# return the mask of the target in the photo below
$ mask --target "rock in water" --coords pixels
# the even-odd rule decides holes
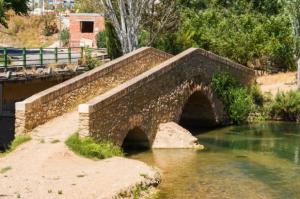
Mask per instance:
[[[158,131],[156,135],[155,139],[153,143],[152,148],[161,149],[165,149],[169,148],[169,149],[173,148],[182,149],[204,149],[204,146],[203,146],[199,144],[198,145],[197,138],[193,136],[190,132],[179,125],[173,122],[168,122],[170,123],[164,123],[159,125]]]

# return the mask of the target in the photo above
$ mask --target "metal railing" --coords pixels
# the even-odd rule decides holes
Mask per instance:
[[[73,64],[78,63],[79,60],[83,59],[87,51],[91,53],[95,57],[99,58],[100,60],[104,60],[108,58],[106,49],[99,49],[79,47],[73,47],[75,48],[68,47],[70,48],[47,48],[31,49],[21,48],[23,49],[17,48],[0,48],[0,68],[7,70],[16,68],[45,67],[52,64]]]

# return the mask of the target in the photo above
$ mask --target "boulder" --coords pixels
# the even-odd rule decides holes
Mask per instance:
[[[153,143],[152,148],[157,149],[169,149],[173,148],[180,149],[204,149],[203,145],[198,144],[198,139],[191,134],[190,132],[179,125],[173,122],[168,122],[170,123],[164,123],[159,125],[158,131],[156,135],[155,139]]]

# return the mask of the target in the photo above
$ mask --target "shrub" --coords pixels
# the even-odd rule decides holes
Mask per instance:
[[[286,93],[282,92],[279,92],[276,96],[274,102],[271,104],[270,109],[270,113],[271,117],[275,119],[279,119],[291,121],[299,121],[300,119],[300,92],[295,91],[291,91]]]
[[[237,80],[227,73],[218,73],[213,76],[212,81],[212,87],[214,91],[218,97],[223,103],[225,107],[225,110],[227,113],[231,122],[239,124],[240,123],[246,121],[248,117],[255,107],[253,97],[247,88],[240,85],[240,84]]]
[[[119,147],[108,141],[97,142],[92,138],[80,138],[79,133],[74,133],[76,134],[71,135],[66,142],[66,145],[73,151],[78,154],[88,158],[97,159],[102,159],[109,158],[115,156],[123,156],[123,152],[120,147]]]
[[[261,107],[265,104],[263,103],[268,100],[263,94],[259,87],[257,85],[253,85],[249,88],[249,92],[252,97],[254,102],[257,106]]]
[[[87,49],[86,47],[85,52],[83,59],[81,61],[80,65],[82,65],[86,67],[90,70],[95,68],[100,65],[101,65],[101,61],[99,61],[96,57],[95,59],[92,55],[92,50],[88,48]]]
[[[43,35],[46,36],[50,36],[56,33],[58,33],[58,29],[55,19],[55,15],[50,14],[46,14],[46,16],[45,14],[43,18],[44,20],[44,24]]]
[[[106,48],[107,44],[106,46],[106,33],[104,30],[103,32],[99,32],[96,37],[97,47],[100,48]]]
[[[63,44],[64,46],[68,44],[69,44],[70,37],[70,33],[68,29],[63,29],[60,33],[60,40]]]
[[[235,88],[239,87],[239,82],[228,73],[217,73],[213,76],[212,81],[212,86],[214,90],[214,91],[217,95],[223,102],[223,103],[228,104],[230,103],[230,91]]]
[[[233,122],[238,124],[244,121],[246,121],[250,113],[253,111],[254,105],[253,99],[251,95],[250,96],[246,88],[234,88],[229,91],[230,95],[229,96],[230,100],[228,106],[228,113],[230,118]]]

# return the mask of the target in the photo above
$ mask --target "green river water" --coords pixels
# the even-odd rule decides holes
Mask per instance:
[[[162,175],[162,182],[158,189],[158,193],[155,198],[160,199],[184,199],[213,198],[217,199],[226,198],[247,199],[272,198],[293,199],[300,198],[300,125],[293,123],[261,123],[259,124],[229,127],[205,132],[203,132],[198,136],[199,142],[207,148],[203,151],[185,150],[155,150],[137,154],[131,156],[131,158],[140,160],[159,169]]]

